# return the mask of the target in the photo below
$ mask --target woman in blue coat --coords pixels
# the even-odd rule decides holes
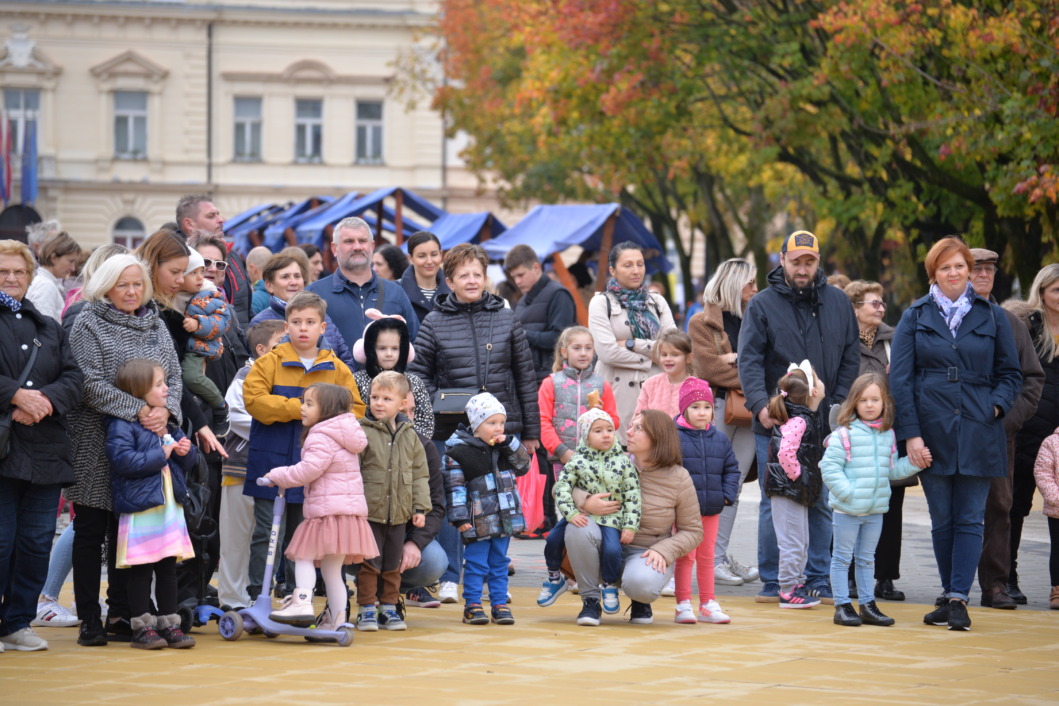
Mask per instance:
[[[931,517],[933,546],[945,597],[937,609],[924,617],[926,624],[945,625],[956,631],[970,628],[966,605],[981,553],[985,506],[991,478],[1006,475],[1006,443],[1001,418],[1010,410],[1021,390],[1022,374],[1011,328],[1002,310],[976,294],[968,281],[974,260],[967,245],[957,237],[947,237],[932,246],[924,264],[931,283],[929,294],[918,300],[903,314],[893,339],[890,378],[896,409],[896,438],[907,440],[908,459],[919,468],[928,466],[923,451],[928,447],[933,457],[932,465],[920,474]]]

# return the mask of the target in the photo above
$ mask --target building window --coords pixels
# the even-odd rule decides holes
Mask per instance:
[[[12,152],[18,154],[22,152],[27,127],[29,123],[34,123],[39,119],[40,101],[40,91],[33,89],[4,89],[4,106],[8,114],[9,126],[12,142]],[[39,130],[35,130],[35,134],[39,137]]]
[[[296,99],[295,129],[295,157],[297,162],[320,162],[322,157],[322,100],[312,99]]]
[[[147,92],[115,91],[114,96],[114,156],[119,159],[147,159]]]
[[[356,101],[356,162],[363,164],[381,164],[383,160],[382,142],[383,138],[383,105],[381,101]]]
[[[262,105],[262,98],[236,97],[234,108],[234,160],[239,161],[257,162],[262,160],[261,145]]]
[[[112,236],[114,243],[126,247],[131,251],[136,249],[144,242],[146,235],[144,227],[141,221],[133,217],[122,217],[115,225],[113,229]]]

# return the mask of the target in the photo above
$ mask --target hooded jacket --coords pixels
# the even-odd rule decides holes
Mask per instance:
[[[392,432],[386,421],[376,419],[369,414],[359,420],[367,439],[367,445],[361,456],[365,493],[367,500],[369,521],[387,525],[402,525],[410,521],[415,513],[428,513],[432,508],[427,462],[424,447],[408,419],[401,413],[395,419],[396,428]]]
[[[181,457],[173,451],[167,461],[162,446],[162,439],[138,422],[132,422],[109,416],[107,422],[105,450],[111,467],[111,486],[113,497],[113,511],[118,514],[129,514],[143,511],[164,504],[162,467],[169,466],[174,496],[177,503],[183,504],[188,493],[186,477],[195,467],[198,450],[193,444],[188,453]],[[178,427],[170,425],[169,432],[177,443],[186,437]]]
[[[1059,427],[1054,433],[1045,439],[1040,446],[1039,453],[1034,464],[1034,475],[1037,486],[1044,500],[1043,511],[1046,516],[1059,519]]]
[[[713,423],[703,431],[692,427],[679,415],[675,420],[680,443],[684,467],[688,472],[694,484],[701,517],[717,515],[727,506],[734,505],[738,498],[740,487],[740,469],[729,440]]]
[[[638,473],[628,456],[616,440],[610,449],[602,451],[589,447],[584,436],[577,447],[575,454],[559,473],[554,489],[557,508],[568,521],[582,512],[575,506],[572,490],[575,486],[591,494],[600,493],[610,493],[609,500],[622,502],[621,512],[598,516],[591,516],[597,525],[638,532],[642,513],[642,503]]]
[[[808,359],[825,383],[826,396],[819,408],[825,410],[845,399],[852,384],[858,375],[860,359],[859,329],[850,300],[841,290],[827,284],[823,271],[819,269],[815,280],[806,290],[794,290],[787,281],[781,264],[767,275],[769,286],[751,299],[744,315],[738,341],[738,361],[739,377],[749,410],[754,414],[753,427],[756,434],[769,435],[756,416],[766,407],[773,391],[790,363]]]
[[[526,526],[515,478],[526,474],[533,459],[514,434],[506,444],[491,446],[471,433],[466,426],[462,425],[446,442],[446,451],[443,461],[443,470],[449,522],[457,528],[470,523],[470,528],[461,533],[464,544],[495,538],[509,537],[524,532]]]
[[[891,494],[890,483],[913,475],[921,471],[906,457],[899,457],[893,430],[881,431],[872,428],[856,418],[849,426],[836,429],[831,435],[819,467],[823,481],[830,491],[828,503],[832,509],[853,516],[883,514],[888,511]]]
[[[537,400],[537,379],[527,340],[518,319],[499,297],[486,292],[477,301],[470,303],[459,302],[454,294],[438,295],[435,309],[424,320],[415,341],[416,355],[408,370],[422,379],[431,395],[444,388],[471,388],[492,393],[503,405],[508,413],[504,433],[530,440],[541,438],[540,416]],[[438,436],[447,432],[440,428],[435,430],[434,438],[438,440]]]
[[[345,413],[318,423],[311,427],[302,446],[300,461],[294,465],[277,467],[267,473],[274,484],[284,488],[304,487],[303,515],[306,520],[336,515],[368,516],[368,509],[358,456],[365,448],[368,439],[353,413]]]
[[[195,319],[199,325],[199,329],[189,334],[186,353],[196,354],[209,360],[217,360],[224,350],[224,336],[232,323],[232,314],[220,291],[206,280],[203,290],[194,295],[182,293],[177,295],[174,303],[183,307],[185,316]]]
[[[366,360],[363,369],[357,371],[354,375],[361,398],[367,404],[369,400],[371,382],[382,370],[379,365],[376,350],[376,345],[379,334],[385,331],[397,331],[400,339],[400,350],[398,360],[393,370],[406,376],[415,405],[413,424],[417,432],[431,438],[434,431],[434,418],[431,397],[420,377],[406,372],[410,346],[407,326],[402,322],[391,317],[385,317],[374,321],[366,327],[363,337],[363,352]]]

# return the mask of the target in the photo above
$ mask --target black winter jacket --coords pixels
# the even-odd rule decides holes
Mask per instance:
[[[1050,362],[1040,361],[1045,375],[1043,389],[1034,414],[1025,421],[1016,436],[1015,448],[1016,452],[1015,460],[1017,472],[1031,473],[1041,444],[1050,435],[1059,427],[1059,355]],[[1047,333],[1040,310],[1028,310],[1028,315],[1025,321],[1035,346]]]
[[[831,405],[842,402],[859,373],[860,357],[859,328],[851,303],[842,290],[827,284],[825,274],[820,270],[813,285],[805,290],[793,290],[786,280],[781,266],[768,273],[768,287],[752,297],[743,318],[738,345],[739,376],[748,407],[755,416],[753,426],[755,433],[768,435],[756,416],[767,404],[781,376],[787,372],[789,364],[808,359],[824,382],[827,392],[820,409],[829,409]]]
[[[70,442],[67,431],[67,413],[81,403],[83,384],[83,375],[67,343],[63,328],[51,317],[41,315],[28,300],[24,299],[18,313],[0,305],[0,415],[12,411],[11,400],[18,390],[16,384],[29,357],[35,340],[41,344],[33,367],[24,388],[41,392],[50,400],[54,413],[32,426],[13,421],[9,455],[0,461],[0,477],[27,481],[35,485],[72,485],[75,480]]]
[[[575,303],[572,296],[564,286],[543,274],[540,279],[513,307],[524,329],[536,367],[538,384],[551,374],[555,356],[555,346],[563,330],[577,323]]]
[[[822,485],[822,477],[819,466],[824,451],[820,426],[820,414],[804,406],[786,403],[789,419],[800,417],[806,421],[806,429],[799,445],[797,455],[801,472],[797,480],[791,480],[779,462],[778,455],[782,438],[780,424],[773,427],[768,450],[767,472],[764,485],[765,494],[771,498],[777,496],[785,497],[805,506],[811,506],[818,500]]]
[[[440,388],[472,388],[490,392],[503,404],[507,413],[505,433],[518,435],[524,440],[539,440],[541,436],[540,416],[537,398],[537,379],[528,343],[521,325],[512,311],[504,306],[503,299],[485,292],[478,301],[469,304],[459,302],[453,294],[439,295],[435,309],[424,319],[414,343],[416,353],[414,361],[408,366],[408,372],[419,375],[431,396]],[[439,426],[434,433],[434,440],[447,440],[452,431]]]
[[[446,518],[446,497],[442,467],[442,458],[434,442],[422,433],[416,432],[423,445],[426,455],[429,477],[431,510],[426,513],[424,526],[420,528],[415,527],[413,523],[409,522],[406,529],[406,541],[411,541],[422,551],[428,544],[436,538]]]
[[[197,449],[194,445],[184,457],[172,452],[167,462],[162,446],[162,439],[139,423],[111,417],[107,420],[106,443],[106,453],[111,465],[111,484],[113,496],[113,511],[118,514],[140,512],[164,504],[162,468],[167,465],[170,469],[175,502],[183,504],[187,496],[186,475],[196,467]],[[179,428],[171,424],[169,432],[177,443],[185,437]]]

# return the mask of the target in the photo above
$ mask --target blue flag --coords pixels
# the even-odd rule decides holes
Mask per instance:
[[[21,188],[21,204],[33,204],[37,199],[38,193],[37,170],[37,159],[36,120],[27,120],[25,126],[24,142],[22,153]]]

